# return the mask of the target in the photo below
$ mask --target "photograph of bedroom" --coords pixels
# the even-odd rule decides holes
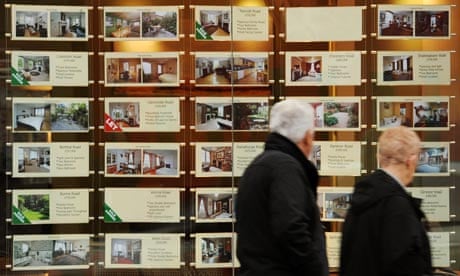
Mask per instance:
[[[200,24],[203,30],[210,36],[215,39],[218,37],[230,37],[231,24],[230,15],[230,10],[200,10],[199,16]]]
[[[418,101],[413,102],[414,108],[413,107],[414,116],[414,127],[418,128],[431,127],[448,127],[448,102],[434,102]]]
[[[381,10],[380,13],[380,19],[379,23],[380,33],[381,36],[409,36],[409,37],[413,36],[413,11],[409,10],[399,10],[395,11],[387,10]]]
[[[177,68],[178,64],[177,58],[142,58],[142,83],[178,83],[178,77],[177,73],[179,69]]]
[[[234,117],[233,124],[235,130],[258,130],[262,131],[268,130],[268,122],[269,110],[268,101],[261,101],[259,102],[248,102],[240,103],[238,102],[233,104],[234,113]]]
[[[16,66],[17,64],[17,70],[25,80],[29,81],[40,82],[50,82],[49,69],[49,56],[18,56]]]
[[[111,117],[118,126],[122,128],[138,128],[140,125],[140,102],[110,102],[109,105],[109,113]]]
[[[13,127],[14,131],[49,131],[52,129],[51,122],[51,104],[47,103],[15,103],[13,109],[14,118],[13,123]]]
[[[290,79],[294,82],[318,82],[322,81],[322,56],[296,56],[291,58],[291,75]]]
[[[149,12],[142,12],[142,37],[151,38],[177,38],[177,11],[151,11]]]
[[[351,193],[325,193],[324,210],[323,217],[326,219],[345,219],[346,213],[350,206],[351,202],[351,197],[352,197]]]
[[[207,194],[198,194],[198,219],[210,219],[214,220],[231,219],[233,216],[234,209],[233,208],[233,198],[231,193],[211,193]]]
[[[142,243],[141,239],[111,239],[111,264],[141,264]]]
[[[201,103],[197,102],[196,107],[196,130],[201,131],[229,130],[233,129],[232,128],[232,103]]]
[[[230,263],[232,260],[232,238],[201,238],[201,255],[202,253],[201,259],[202,263],[207,264],[226,263]]]
[[[86,37],[86,12],[50,12],[50,28],[51,32],[50,36],[53,37],[80,38]]]
[[[18,165],[18,173],[50,173],[50,147],[19,147],[17,151]]]
[[[413,108],[413,102],[406,101],[408,102],[379,102],[379,127],[383,128],[400,126],[413,127],[414,117],[413,118],[414,113],[412,112]]]
[[[107,152],[106,173],[114,175],[141,175],[141,161],[142,155],[140,149],[108,149]]]
[[[107,83],[141,83],[142,73],[141,58],[108,58],[106,61],[106,75]]]
[[[17,11],[15,16],[16,22],[16,37],[28,37],[32,38],[43,37],[48,37],[48,17],[47,12],[41,11]]]
[[[449,37],[449,11],[415,11],[415,21],[416,19],[415,28],[415,35],[423,37],[427,36],[444,37]]]
[[[175,150],[157,150],[143,150],[143,166],[142,175],[166,175],[175,176],[179,175],[177,162],[178,156],[178,152]]]
[[[89,113],[88,108],[88,104],[84,102],[80,103],[66,103],[65,102],[61,103],[51,104],[51,129],[54,131],[69,131],[88,130]]]
[[[413,81],[413,56],[383,56],[383,81]]]
[[[222,146],[220,147],[201,147],[201,167],[203,172],[232,172],[232,146]]]
[[[140,22],[140,12],[105,12],[105,37],[110,38],[140,38],[140,33],[141,29]]]
[[[197,57],[195,61],[195,78],[196,84],[215,85],[230,85],[229,70],[231,73],[231,57],[229,56],[227,57]]]
[[[226,78],[230,79],[233,84],[268,84],[268,61],[267,57],[233,57],[233,70],[229,70],[225,73]]]
[[[448,173],[448,149],[445,147],[422,147],[421,152],[420,150],[418,162],[416,169],[416,173]]]

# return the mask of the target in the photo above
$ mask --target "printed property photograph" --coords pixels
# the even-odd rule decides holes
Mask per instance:
[[[111,84],[122,83],[128,84],[141,83],[142,81],[142,67],[141,58],[106,58],[106,77],[107,83]]]
[[[267,131],[269,128],[269,109],[268,100],[261,100],[263,101],[251,102],[235,102],[233,105],[234,114],[234,118],[233,122],[234,130],[262,131]]]
[[[210,238],[202,237],[201,240],[201,260],[203,264],[213,264],[232,263],[232,237],[208,237]]]
[[[85,38],[87,26],[86,25],[86,12],[72,12],[63,11],[59,12],[50,12],[50,36],[60,38],[70,38],[68,39],[77,38]]]
[[[51,130],[56,131],[84,131],[89,129],[89,108],[87,102],[59,102],[51,105]]]
[[[16,20],[15,24],[16,32],[16,37],[35,38],[44,38],[48,37],[48,15],[46,11],[16,11],[15,18]]]
[[[413,102],[414,109],[413,107],[414,121],[414,127],[417,128],[448,127],[448,121],[449,123],[448,114],[448,102],[434,102],[418,101]]]
[[[383,102],[379,102],[379,108],[378,119],[380,128],[386,128],[400,126],[413,127],[414,118],[413,109],[413,102],[409,101],[401,102],[381,101]]]
[[[126,12],[121,11],[117,12],[105,12],[105,38],[140,38],[141,28],[141,16],[140,12]]]
[[[50,147],[18,147],[17,152],[16,151],[18,161],[17,168],[19,173],[50,173]]]
[[[316,106],[315,110],[315,114],[321,114],[321,110],[322,108],[323,119],[325,128],[339,128],[343,129],[352,128],[359,128],[359,102],[325,102],[321,105]],[[318,116],[321,118],[321,115]]]
[[[142,174],[145,175],[173,176],[179,176],[178,165],[178,154],[177,150],[155,149],[150,149],[148,150],[143,150]]]
[[[230,55],[226,56],[218,57],[213,56],[205,57],[196,57],[195,62],[195,78],[196,84],[201,85],[231,85],[231,77],[232,59]]]
[[[416,21],[415,30],[415,35],[418,37],[449,37],[449,23],[450,25],[449,18],[450,16],[449,11],[415,11],[415,23]]]
[[[350,206],[352,196],[351,192],[349,193],[336,193],[330,192],[332,193],[325,193],[324,196],[324,207],[323,205],[324,210],[322,218],[326,219],[345,219],[346,214]]]
[[[204,31],[206,35],[213,39],[218,40],[224,38],[230,38],[231,26],[231,21],[230,10],[208,10],[200,9],[199,12],[199,18],[196,19],[197,23],[199,23],[200,27],[196,32]],[[196,37],[201,37],[200,36],[196,35]]]
[[[142,154],[140,149],[107,149],[106,158],[106,174],[111,175],[141,175],[141,162]]]
[[[48,220],[50,217],[50,201],[49,194],[23,194],[17,196],[17,207],[26,218],[30,221]]]
[[[421,174],[431,174],[444,173],[448,173],[449,167],[448,169],[449,157],[449,151],[447,147],[422,147],[420,154],[419,152],[418,164],[415,172]]]
[[[313,147],[309,157],[309,160],[314,164],[318,171],[322,170],[321,169],[321,145],[313,145]]]
[[[203,173],[210,172],[232,172],[232,146],[217,146],[215,147],[201,147],[201,169]]]
[[[233,115],[231,102],[224,102],[224,99],[223,102],[218,102],[214,103],[208,102],[196,102],[196,131],[211,131],[228,130],[232,130],[233,126],[233,120],[232,115]]]
[[[14,131],[48,131],[52,130],[51,119],[51,104],[47,103],[14,103],[13,110],[13,127]]]
[[[109,113],[112,119],[119,127],[124,128],[140,128],[140,102],[109,102]]]
[[[208,220],[216,221],[223,220],[227,221],[231,221],[234,216],[234,200],[233,202],[234,195],[231,193],[201,193],[197,195],[197,220],[203,220],[210,221]]]
[[[50,70],[49,66],[50,66],[50,56],[18,56],[16,66],[17,66],[17,70],[24,79],[28,81],[41,82],[50,82],[50,76],[49,74]]]
[[[154,11],[142,12],[142,37],[148,38],[165,39],[177,39],[178,24],[177,17],[177,13],[175,10],[167,11]]]
[[[290,63],[291,73],[290,80],[293,82],[322,82],[322,56],[295,56],[291,58]]]
[[[163,83],[178,84],[178,62],[177,58],[165,57],[160,57],[156,58],[142,58],[142,83]]]
[[[29,266],[38,267],[57,266],[66,265],[70,266],[75,265],[87,265],[89,261],[89,239],[84,239],[80,240],[42,240],[20,241],[13,241],[13,267],[22,267]]]
[[[225,73],[226,78],[230,79],[231,83],[234,84],[245,85],[268,84],[269,79],[268,74],[268,57],[262,56],[252,56],[249,54],[246,56],[235,56],[233,59],[233,63],[232,70],[228,70]]]
[[[382,70],[383,74],[383,81],[413,81],[413,56],[408,56],[383,56],[383,66]]]
[[[111,241],[111,264],[141,264],[142,243],[142,239],[119,239],[113,238]]]
[[[386,36],[411,37],[414,35],[413,16],[413,11],[409,10],[379,10],[379,28],[380,36]]]

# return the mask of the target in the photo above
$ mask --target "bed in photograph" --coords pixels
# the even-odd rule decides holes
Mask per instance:
[[[41,126],[43,121],[44,121],[44,117],[42,116],[37,116],[21,115],[17,115],[16,117],[16,121],[18,125],[21,124],[29,127],[34,129],[38,131],[41,130]]]
[[[159,75],[158,79],[163,83],[177,83],[177,74],[165,73],[160,75]]]

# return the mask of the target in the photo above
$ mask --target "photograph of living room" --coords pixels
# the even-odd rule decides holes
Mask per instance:
[[[291,58],[290,64],[291,72],[290,80],[294,82],[322,82],[322,56],[296,56]]]
[[[109,102],[109,113],[111,117],[120,128],[140,128],[140,102]]]
[[[50,12],[50,37],[80,38],[86,38],[87,34],[86,20],[87,13],[82,11],[83,12],[70,12],[63,11],[59,12]]]
[[[220,103],[202,102],[197,101],[196,104],[196,127],[195,125],[197,131],[208,131],[231,130],[233,123],[232,120],[232,106],[231,102],[226,102],[224,98]]]
[[[415,173],[420,175],[432,174],[442,174],[449,173],[449,150],[448,145],[444,146],[435,145],[431,147],[423,146],[419,154],[418,162]]]
[[[179,176],[178,167],[178,152],[175,150],[171,150],[153,149],[151,150],[143,150],[143,159],[142,174],[145,175],[173,176]]]
[[[383,56],[383,81],[413,81],[413,56]]]
[[[122,11],[118,12],[113,11],[109,12],[105,12],[105,38],[140,38],[141,26],[140,12],[126,12]]]
[[[115,239],[115,238],[111,240],[111,264],[141,264],[142,243],[142,239]]]
[[[142,73],[141,58],[106,58],[106,81],[108,84],[123,83],[131,84],[136,83],[141,83],[142,79]]]
[[[449,37],[449,24],[450,12],[447,10],[436,10],[434,11],[415,11],[415,17],[416,21],[415,26],[415,36],[420,37]]]
[[[88,123],[89,117],[88,102],[58,102],[51,105],[51,131],[87,131],[89,127]]]
[[[145,38],[171,39],[177,39],[178,20],[177,19],[177,10],[169,10],[171,11],[163,10],[156,10],[154,11],[142,12],[142,37]]]
[[[50,147],[18,147],[16,154],[17,154],[18,166],[18,173],[50,173]]]
[[[351,191],[348,193],[332,193],[334,192],[324,194],[324,204],[323,209],[324,207],[323,218],[326,219],[337,219],[341,220],[345,219],[346,214],[351,204],[352,193]]]
[[[50,58],[49,56],[18,56],[16,64],[17,66],[17,70],[24,79],[28,81],[39,82],[49,82],[50,80],[49,72]]]
[[[411,37],[414,35],[413,20],[413,11],[409,10],[379,10],[379,27],[381,36],[397,36],[399,37],[404,36]]]
[[[201,240],[201,262],[204,264],[213,264],[232,263],[232,239],[229,237],[224,237],[220,238],[214,237],[208,237],[210,238],[203,237]]]
[[[106,175],[141,175],[141,162],[142,154],[140,149],[108,149],[106,155]]]
[[[195,62],[195,80],[197,85],[230,85],[231,83],[230,74],[227,72],[231,72],[232,59],[230,55],[218,57],[212,56],[206,57],[204,56],[200,57],[196,57]]]
[[[414,125],[415,128],[435,128],[439,127],[443,128],[447,128],[449,120],[448,115],[448,102],[443,102],[413,101]]]
[[[230,10],[213,10],[199,9],[199,19],[195,19],[200,22],[199,23],[204,31],[215,40],[221,40],[230,38],[231,22]]]
[[[232,146],[218,146],[216,147],[201,147],[201,168],[202,172],[232,172]]]
[[[378,103],[378,121],[379,123],[378,128],[386,128],[400,126],[413,127],[414,119],[412,109],[413,111],[413,102],[407,101],[403,101],[399,102],[397,101],[393,102],[389,101],[383,101]]]
[[[178,84],[178,59],[176,58],[162,57],[157,58],[142,58],[142,83],[167,83]]]
[[[269,109],[268,100],[262,100],[257,102],[236,102],[233,104],[234,116],[233,122],[234,130],[264,131],[267,131],[269,127],[268,124],[269,118]]]
[[[35,131],[51,131],[51,104],[47,103],[14,103],[13,108],[13,129],[18,132],[22,131],[26,132]]]
[[[16,11],[15,18],[16,22],[15,31],[15,37],[22,37],[30,39],[39,38],[44,38],[48,37],[48,13],[44,11]]]
[[[197,218],[197,222],[204,221],[208,222],[211,221],[222,221],[227,222],[232,220],[234,212],[234,208],[233,199],[234,194],[230,193],[223,192],[219,193],[201,193],[197,194],[197,212],[196,210]]]

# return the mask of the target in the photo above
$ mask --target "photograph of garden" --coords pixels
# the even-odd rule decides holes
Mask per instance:
[[[17,201],[18,203],[18,208],[26,218],[30,221],[44,220],[48,220],[50,215],[49,204],[49,194],[34,194],[30,195],[18,195]]]
[[[84,102],[76,102],[72,103],[57,103],[51,106],[51,130],[65,131],[88,130],[88,119],[89,115],[88,108],[88,104]]]

